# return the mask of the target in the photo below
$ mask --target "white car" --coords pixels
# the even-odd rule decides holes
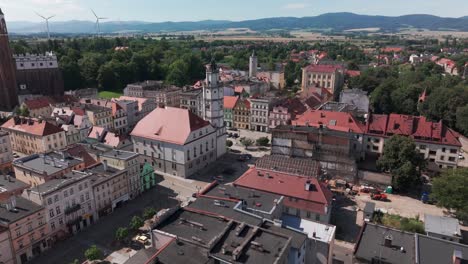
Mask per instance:
[[[459,160],[464,160],[465,158],[461,152],[458,156]]]

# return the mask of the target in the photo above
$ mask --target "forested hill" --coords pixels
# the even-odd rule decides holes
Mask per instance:
[[[436,16],[419,14],[394,17],[361,15],[350,13],[329,13],[318,16],[297,18],[298,17],[279,17],[240,21],[209,20],[193,22],[164,22],[154,23],[137,21],[117,22],[105,22],[101,23],[101,30],[106,33],[125,32],[166,32],[181,31],[204,30],[220,30],[230,28],[247,28],[258,31],[262,31],[276,29],[284,30],[299,29],[323,29],[339,31],[354,29],[373,28],[379,28],[383,31],[397,31],[404,28],[413,28],[433,30],[445,30],[468,31],[467,17],[455,18],[445,18]],[[51,22],[50,27],[52,32],[61,33],[95,33],[95,24],[91,21],[75,21]],[[13,33],[35,33],[44,31],[44,27],[42,23],[23,22],[13,22],[8,22],[9,31]]]

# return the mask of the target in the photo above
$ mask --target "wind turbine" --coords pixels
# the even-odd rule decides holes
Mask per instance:
[[[54,17],[56,16],[54,15],[47,17],[45,17],[36,12],[37,15],[42,18],[46,21],[46,25],[47,33],[48,40],[50,40],[50,36],[49,23],[49,19],[53,18]]]
[[[102,17],[98,17],[95,12],[91,9],[92,12],[96,18],[96,23],[97,33],[99,37],[101,32],[100,29],[100,20],[107,19],[107,18]]]

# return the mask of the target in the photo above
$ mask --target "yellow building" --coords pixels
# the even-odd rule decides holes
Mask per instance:
[[[239,99],[234,107],[233,112],[233,123],[235,128],[242,129],[249,129],[250,127],[250,101],[247,99]]]
[[[343,67],[339,65],[310,65],[303,68],[301,90],[304,91],[311,87],[326,88],[330,93],[334,94],[338,90],[342,88],[344,83]]]

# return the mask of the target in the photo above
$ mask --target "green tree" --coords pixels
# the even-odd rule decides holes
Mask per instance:
[[[246,148],[253,145],[254,143],[254,141],[252,139],[243,137],[240,139],[240,143],[246,147]]]
[[[102,259],[103,255],[102,251],[95,245],[92,245],[91,247],[86,250],[84,254],[85,254],[86,259],[91,261],[93,260],[97,260]]]
[[[188,66],[186,62],[184,62],[181,58],[170,65],[166,79],[168,83],[181,87],[182,86],[189,84],[189,77],[187,74],[188,70]]]
[[[104,63],[105,60],[101,54],[97,53],[87,53],[83,55],[83,56],[78,62],[78,64],[81,70],[81,75],[84,81],[84,85],[88,86],[89,87],[96,87],[99,71],[100,66]]]
[[[438,177],[433,180],[432,188],[432,192],[431,196],[436,200],[438,205],[446,208],[450,210],[455,210],[457,215],[461,220],[468,221],[468,168],[458,168],[456,169],[452,169],[446,170]]]
[[[115,235],[116,239],[116,240],[121,241],[125,240],[128,237],[129,233],[127,228],[123,227],[119,227],[116,231]]]
[[[131,220],[130,225],[129,225],[131,229],[136,230],[137,230],[144,225],[144,222],[142,218],[138,216],[133,216],[133,218]]]
[[[386,80],[381,84],[372,92],[370,97],[370,101],[375,112],[380,113],[392,113],[393,111],[392,93],[396,88],[395,79],[391,78]]]
[[[143,214],[143,218],[145,219],[149,219],[151,218],[157,213],[155,209],[151,207],[147,207],[149,208],[145,208]]]
[[[413,139],[403,136],[395,135],[385,142],[385,144],[382,157],[377,162],[378,169],[392,173],[392,182],[395,188],[405,191],[410,189],[412,187],[421,185],[421,172],[425,167],[425,160],[417,150]]]
[[[466,136],[468,136],[468,105],[463,106],[465,107],[461,107],[457,108],[456,117],[456,125],[459,130]]]
[[[256,144],[259,146],[268,146],[268,145],[270,141],[268,137],[261,137],[256,140]]]

